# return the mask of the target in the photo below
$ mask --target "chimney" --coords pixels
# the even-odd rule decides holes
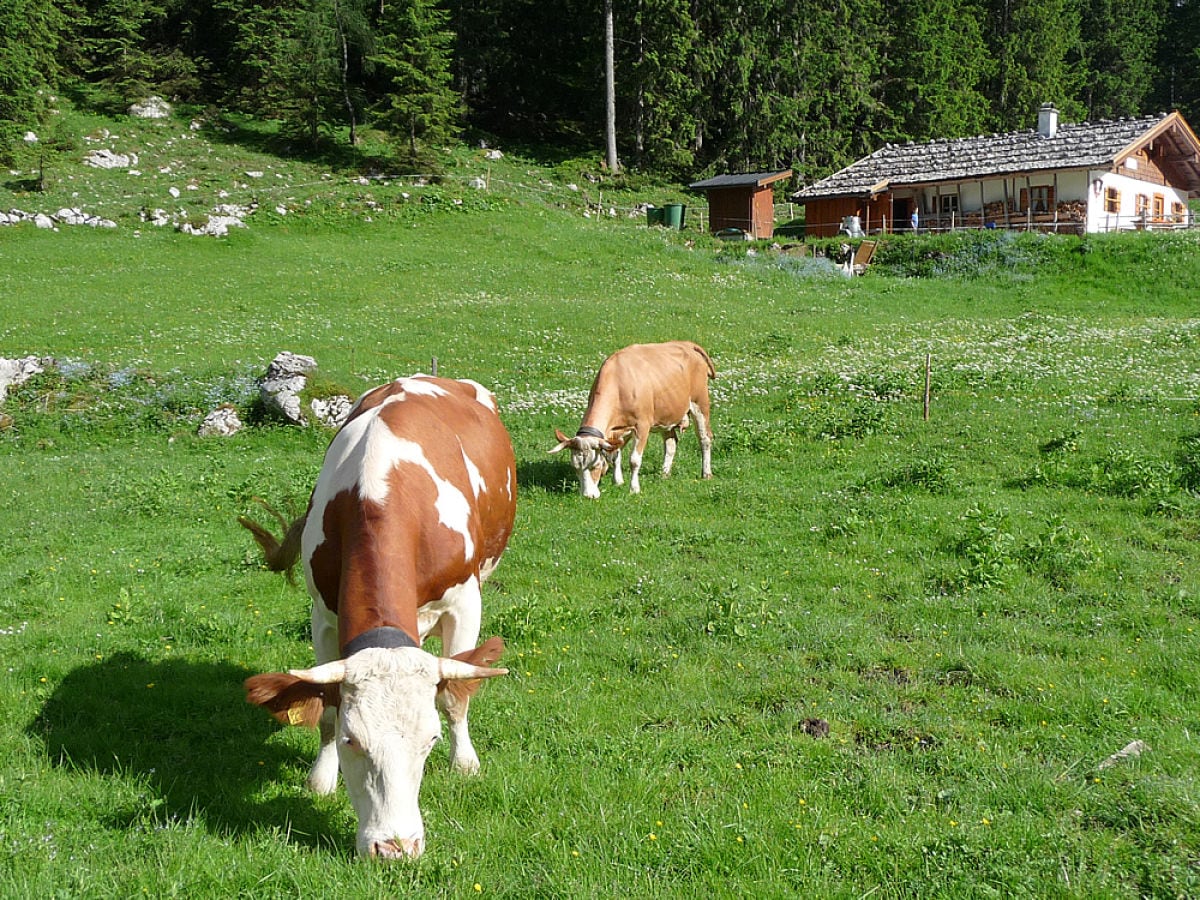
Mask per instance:
[[[1056,135],[1058,123],[1058,111],[1052,103],[1043,103],[1039,109],[1038,118],[1038,133],[1045,138],[1052,138]]]

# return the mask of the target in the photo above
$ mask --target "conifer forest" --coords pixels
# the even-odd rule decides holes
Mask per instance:
[[[647,0],[15,0],[0,0],[0,152],[11,156],[28,130],[44,131],[59,96],[112,111],[153,93],[177,103],[278,122],[283,147],[297,154],[360,141],[365,129],[385,135],[400,159],[419,163],[453,140],[492,140],[598,153],[612,134],[622,169],[672,177],[791,167],[802,183],[821,177],[885,143],[1032,128],[1039,104],[1053,101],[1065,121],[1095,120],[1179,109],[1193,124],[1200,119],[1200,0]]]

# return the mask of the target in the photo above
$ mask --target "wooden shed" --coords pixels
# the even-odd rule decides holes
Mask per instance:
[[[690,189],[706,191],[709,208],[709,231],[715,234],[730,228],[740,229],[753,239],[772,238],[774,229],[774,201],[772,185],[792,176],[792,169],[780,171],[723,175],[689,184]]]

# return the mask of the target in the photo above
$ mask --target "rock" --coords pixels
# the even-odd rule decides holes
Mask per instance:
[[[469,186],[475,189],[484,189],[487,187],[487,183],[485,179],[477,176],[469,182]]]
[[[293,424],[307,424],[302,411],[299,395],[307,385],[307,375],[318,368],[315,358],[284,351],[277,355],[268,367],[267,371],[259,383],[260,397],[265,407]]]
[[[492,160],[498,160],[502,159],[504,155],[501,151],[496,149],[493,149],[488,151],[485,155],[487,159]]]
[[[314,398],[310,404],[314,417],[323,425],[333,428],[338,428],[343,424],[348,416],[353,404],[353,399],[343,395],[324,399]]]
[[[177,225],[177,230],[183,233],[195,235],[215,236],[219,237],[227,235],[230,227],[246,227],[244,222],[236,216],[211,216],[201,224],[195,224],[184,222]]]
[[[37,228],[55,230],[55,224],[53,218],[41,213],[39,213],[34,216],[34,222]]]
[[[128,109],[129,114],[138,118],[157,119],[169,118],[172,113],[172,105],[160,97],[155,95],[133,104]]]
[[[1118,751],[1114,753],[1098,764],[1097,769],[1102,770],[1109,768],[1127,759],[1138,757],[1149,749],[1147,745],[1141,740],[1134,740]]]
[[[205,417],[198,429],[198,435],[202,437],[209,436],[218,436],[225,437],[234,435],[242,429],[243,425],[234,407],[230,405],[224,405],[212,411]]]
[[[62,208],[52,217],[60,223],[70,225],[84,225],[92,227],[116,228],[116,222],[86,213],[77,208]]]
[[[15,359],[0,358],[0,402],[4,402],[9,387],[23,384],[35,375],[43,373],[45,365],[50,364],[50,360],[44,360],[31,356]]]
[[[89,166],[102,169],[128,168],[137,165],[138,159],[136,154],[119,154],[107,149],[99,148],[91,151],[85,156],[83,163]]]

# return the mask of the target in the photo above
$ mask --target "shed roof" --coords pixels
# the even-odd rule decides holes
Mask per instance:
[[[766,172],[729,174],[714,177],[689,184],[689,188],[700,190],[742,187],[763,187],[790,177],[793,173],[791,169]]]
[[[1121,162],[1124,158],[1152,140],[1163,138],[1169,142],[1170,155],[1190,192],[1200,191],[1200,143],[1178,112],[1133,118],[1060,125],[1052,138],[1033,130],[920,143],[888,144],[851,165],[793,194],[795,200],[811,200],[850,196],[867,196],[888,188],[1047,171],[1107,167]]]

